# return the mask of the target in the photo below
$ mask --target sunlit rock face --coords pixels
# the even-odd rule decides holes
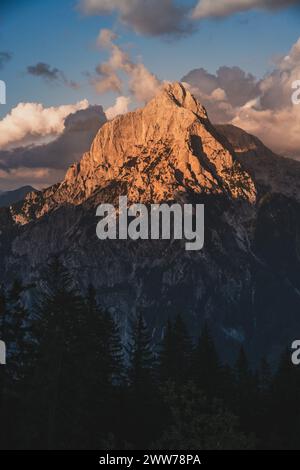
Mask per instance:
[[[84,154],[80,162],[71,166],[63,182],[41,193],[28,198],[18,214],[18,210],[12,211],[16,222],[23,224],[41,216],[65,203],[80,204],[87,200],[97,190],[115,182],[122,181],[126,186],[129,201],[156,202],[176,199],[176,194],[191,191],[197,194],[222,194],[255,202],[256,196],[255,186],[249,175],[243,169],[224,141],[211,124],[203,107],[180,83],[166,85],[159,94],[142,109],[118,117],[102,126],[93,142],[90,151]]]
[[[165,322],[179,313],[184,317],[192,335],[197,335],[204,320],[208,320],[217,339],[217,345],[224,359],[233,360],[242,343],[254,361],[258,361],[263,354],[274,358],[295,339],[293,335],[300,327],[300,302],[298,280],[300,250],[298,232],[300,210],[295,191],[296,180],[289,177],[289,184],[285,179],[286,160],[273,154],[254,138],[235,128],[213,127],[204,108],[181,83],[165,85],[158,95],[143,108],[119,117],[103,125],[97,134],[89,151],[83,155],[80,162],[69,168],[64,181],[43,191],[30,193],[24,201],[0,212],[0,234],[1,278],[6,283],[18,276],[29,282],[39,283],[41,270],[51,255],[58,254],[73,274],[82,290],[92,283],[97,290],[99,302],[110,310],[118,321],[124,342],[128,339],[131,320],[138,312],[142,312],[152,333],[153,341],[157,345],[163,334]],[[117,205],[120,195],[127,195],[129,203],[189,202],[205,204],[205,241],[203,251],[185,252],[184,241],[107,241],[99,241],[96,236],[96,207],[103,202]],[[293,173],[299,171],[300,165],[294,161]],[[274,160],[278,169],[283,168],[274,174]]]

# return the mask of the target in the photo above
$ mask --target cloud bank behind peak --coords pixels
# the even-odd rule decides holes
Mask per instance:
[[[238,67],[220,67],[215,74],[208,73],[205,69],[201,68],[193,70],[183,77],[182,81],[187,83],[191,90],[207,109],[210,119],[215,123],[230,123],[242,128],[248,132],[257,136],[269,147],[276,152],[293,158],[300,159],[300,136],[299,132],[300,112],[300,106],[292,103],[293,85],[300,78],[300,38],[292,47],[287,55],[278,60],[273,70],[263,78],[259,80],[251,74],[245,72]]]

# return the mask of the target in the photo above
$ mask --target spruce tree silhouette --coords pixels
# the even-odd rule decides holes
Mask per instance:
[[[51,449],[64,448],[73,444],[79,423],[74,426],[77,416],[74,412],[79,395],[79,390],[82,383],[81,376],[82,370],[80,365],[83,354],[83,345],[81,339],[81,335],[84,330],[84,302],[68,271],[60,261],[58,257],[54,257],[49,263],[44,273],[35,303],[33,331],[37,342],[37,363],[32,385],[33,401],[36,405],[35,415],[36,419],[35,428],[37,441],[35,444]]]
[[[272,375],[272,371],[269,363],[264,356],[261,360],[257,373],[257,382],[258,386],[257,397],[257,402],[253,404],[253,408],[254,414],[256,408],[257,419],[255,427],[256,431],[259,441],[258,445],[259,449],[268,448],[269,444],[269,436],[271,429],[270,424],[273,420],[273,411],[271,405],[271,386],[273,378]]]
[[[174,352],[173,353],[173,378],[176,383],[181,384],[185,383],[186,381],[190,379],[191,373],[192,344],[192,342],[187,330],[186,324],[183,320],[181,315],[177,315],[174,322],[173,331]]]
[[[127,419],[129,424],[128,429],[129,441],[133,443],[134,448],[142,449],[150,443],[159,432],[160,410],[159,404],[158,387],[156,380],[155,368],[156,362],[152,349],[150,337],[141,312],[137,318],[132,331],[132,336],[129,351],[129,366],[128,370],[129,388],[129,402]]]
[[[159,353],[159,377],[161,382],[165,382],[169,380],[175,379],[176,375],[176,365],[174,361],[175,351],[176,347],[174,335],[174,329],[172,324],[169,319],[165,328],[161,346]]]
[[[6,293],[2,287],[0,297],[0,337],[5,340],[6,346],[7,363],[5,367],[0,367],[0,416],[2,424],[0,428],[0,446],[4,446],[12,439],[16,444],[21,437],[21,424],[18,428],[17,433],[13,428],[16,419],[22,417],[23,412],[22,408],[25,394],[24,383],[34,366],[34,344],[31,333],[31,323],[30,314],[23,304],[23,294],[25,294],[29,287],[24,286],[20,281],[16,279]]]
[[[95,289],[89,285],[86,302],[86,321],[84,330],[81,339],[84,348],[83,363],[83,376],[86,386],[81,409],[85,410],[85,425],[87,437],[85,445],[94,448],[99,448],[99,443],[106,439],[109,434],[113,434],[115,425],[119,422],[116,410],[118,406],[119,392],[119,388],[123,379],[123,351],[118,330],[114,322],[109,313],[100,308],[97,302]]]
[[[129,367],[128,374],[130,383],[132,390],[138,393],[147,390],[149,386],[151,386],[153,382],[154,362],[154,355],[152,350],[150,337],[145,323],[142,314],[139,314],[132,331],[132,339],[129,348]]]
[[[205,322],[201,332],[199,340],[193,354],[193,377],[197,385],[204,391],[208,398],[211,398],[219,395],[221,383],[221,373],[219,359],[211,333],[207,322]]]
[[[236,391],[235,398],[236,400],[235,411],[240,418],[242,427],[247,433],[254,432],[257,415],[253,407],[253,404],[258,402],[257,385],[254,375],[250,367],[247,356],[242,345],[239,353],[235,368],[236,380]]]

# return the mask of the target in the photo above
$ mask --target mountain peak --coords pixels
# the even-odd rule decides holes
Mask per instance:
[[[163,95],[177,106],[184,108],[191,111],[199,117],[204,119],[208,119],[207,113],[205,109],[195,97],[191,93],[186,85],[180,82],[175,82],[171,83],[166,83],[163,87],[162,93],[153,99],[160,101]]]
[[[245,199],[253,203],[256,199],[256,192],[254,183],[249,175],[241,166],[226,139],[222,138],[210,122],[205,109],[182,83],[170,83],[164,85],[156,97],[149,102],[144,108],[119,116],[103,125],[98,132],[89,151],[83,155],[81,161],[70,167],[63,182],[45,191],[43,195],[33,200],[32,204],[37,206],[36,216],[39,217],[65,203],[78,205],[90,199],[93,195],[101,193],[105,202],[109,202],[114,196],[126,194],[129,202],[156,203],[173,201],[191,193],[200,194],[222,194],[227,197]],[[15,214],[14,219],[24,224],[24,218]]]
[[[80,163],[70,168],[63,185],[65,192],[70,194],[71,202],[81,203],[83,195],[87,199],[98,188],[107,186],[111,182],[119,182],[126,183],[128,195],[130,201],[157,202],[176,199],[176,195],[180,192],[192,191],[200,194],[204,192],[225,193],[233,198],[240,197],[255,201],[254,184],[240,166],[231,150],[222,139],[209,121],[205,108],[201,104],[182,83],[167,83],[145,107],[118,117],[104,125],[96,136],[89,152],[85,154]],[[245,184],[241,185],[241,179]]]

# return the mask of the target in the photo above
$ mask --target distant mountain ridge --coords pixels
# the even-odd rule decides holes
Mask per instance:
[[[257,189],[263,193],[268,192],[279,193],[295,199],[300,203],[300,163],[299,161],[277,155],[268,148],[256,137],[233,125],[215,125],[216,129],[227,138],[228,142],[232,145],[234,151],[239,161],[246,170],[255,180]]]
[[[28,194],[36,191],[36,189],[31,186],[24,186],[22,187],[14,190],[8,191],[0,191],[0,208],[3,207],[8,207],[16,203],[25,199],[25,198]]]

